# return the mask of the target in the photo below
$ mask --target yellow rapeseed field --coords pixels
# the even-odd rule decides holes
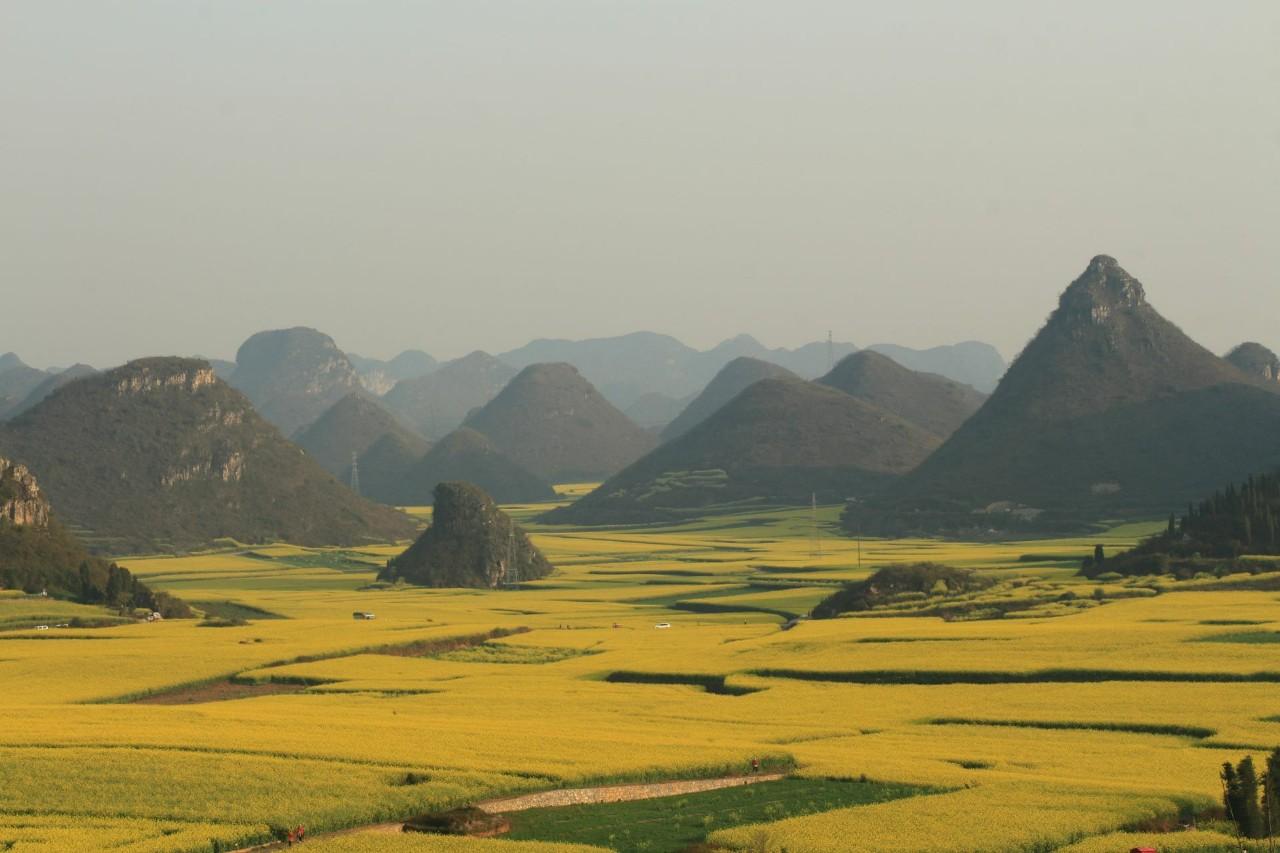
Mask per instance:
[[[1013,851],[1126,849],[1153,836],[1123,831],[1209,808],[1219,796],[1217,766],[1280,745],[1280,656],[1241,632],[1280,632],[1280,601],[1274,591],[1208,590],[1198,581],[1087,582],[1074,575],[1078,560],[1100,542],[1111,550],[1128,546],[1151,526],[1128,526],[1099,537],[1003,543],[855,540],[833,535],[836,507],[818,511],[763,509],[654,529],[530,528],[559,572],[516,591],[430,590],[374,585],[377,569],[396,548],[310,549],[285,544],[184,556],[127,558],[130,570],[202,607],[247,614],[247,624],[213,627],[196,620],[33,630],[31,614],[102,614],[92,608],[0,595],[0,845],[15,850],[211,851],[266,840],[274,827],[305,824],[314,832],[365,826],[510,793],[578,785],[740,772],[752,757],[794,762],[800,775],[920,784],[937,793],[724,830],[712,841],[739,850]],[[904,613],[785,624],[838,587],[887,563],[930,559],[990,573],[999,582],[991,596],[1028,599],[1018,617],[949,621]],[[586,851],[583,846],[456,840],[361,831],[307,843],[328,851]],[[1161,838],[1161,850],[1219,849],[1223,836],[1200,831]]]

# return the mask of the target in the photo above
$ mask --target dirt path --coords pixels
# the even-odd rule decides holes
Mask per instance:
[[[505,813],[537,808],[633,801],[688,794],[782,779],[785,775],[777,772],[744,776],[737,776],[708,779],[682,780],[642,784],[627,784],[571,789],[561,789],[477,803],[476,807],[492,814]]]
[[[637,784],[625,784],[569,789],[559,789],[513,797],[478,802],[475,806],[491,814],[505,813],[545,807],[622,802],[681,795],[778,780],[786,776],[781,773],[765,773],[753,775]],[[392,822],[366,825],[339,831],[318,834],[309,838],[329,838],[357,833],[393,834],[401,832],[402,822]],[[285,849],[287,845],[283,841],[239,849],[233,853],[256,853]]]

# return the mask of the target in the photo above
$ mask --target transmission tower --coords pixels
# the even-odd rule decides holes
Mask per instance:
[[[357,453],[353,451],[352,455],[350,479],[350,489],[359,496],[361,492],[360,488]]]
[[[816,497],[816,493],[811,493],[811,518],[810,555],[811,559],[819,559],[823,556],[820,533]]]
[[[515,528],[513,523],[509,530],[507,553],[504,569],[504,574],[503,585],[513,587],[519,585],[519,569],[515,557]]]

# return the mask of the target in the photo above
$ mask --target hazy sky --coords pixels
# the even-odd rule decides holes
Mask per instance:
[[[0,1],[0,353],[11,348],[36,365],[82,360],[104,366],[144,354],[193,353],[229,357],[251,331],[300,323],[322,328],[353,352],[385,356],[412,346],[446,357],[480,347],[496,352],[538,337],[588,337],[652,328],[701,347],[743,331],[780,346],[824,337],[923,346],[977,337],[1014,355],[1093,254],[1115,254],[1165,315],[1216,351],[1248,337],[1280,348],[1280,2],[857,2],[645,0],[417,0]]]

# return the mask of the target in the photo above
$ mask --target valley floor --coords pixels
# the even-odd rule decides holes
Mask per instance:
[[[141,557],[121,561],[143,578],[220,618],[35,631],[31,620],[70,621],[76,606],[0,597],[0,850],[217,851],[267,840],[273,828],[304,824],[312,834],[402,819],[426,811],[549,789],[742,773],[753,757],[806,779],[860,779],[925,789],[916,795],[820,811],[779,809],[763,824],[708,818],[708,841],[736,851],[1116,851],[1154,840],[1160,850],[1219,850],[1230,840],[1216,833],[1142,833],[1212,807],[1219,797],[1218,766],[1280,745],[1279,593],[1205,581],[1084,582],[1073,571],[1097,542],[1121,548],[1149,530],[1135,525],[1089,539],[973,544],[934,541],[854,542],[834,535],[836,508],[823,508],[816,527],[809,511],[755,510],[667,528],[610,530],[533,527],[534,539],[561,571],[518,590],[481,591],[372,588],[377,568],[396,547],[323,551],[283,545],[185,557]],[[929,603],[905,602],[902,613],[784,625],[836,588],[888,562],[928,559],[989,572],[1001,581],[956,622],[909,614]],[[357,832],[305,845],[327,851],[519,851],[587,848],[541,842],[461,840]]]

